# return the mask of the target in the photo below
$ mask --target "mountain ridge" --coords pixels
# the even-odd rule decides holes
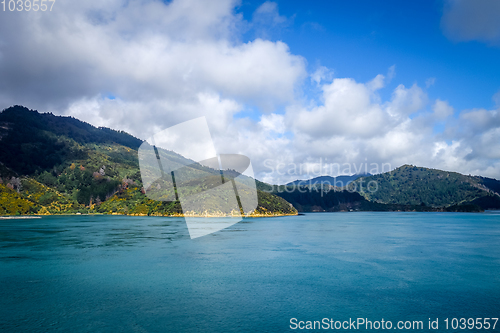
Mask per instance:
[[[340,187],[323,183],[320,187],[319,183],[299,185],[292,182],[291,185],[275,186],[273,193],[282,197],[293,204],[300,211],[348,211],[352,210],[373,211],[451,211],[478,212],[490,209],[500,209],[500,181],[492,178],[477,176],[468,176],[453,172],[414,166],[406,164],[389,172],[358,178],[344,187]]]
[[[382,204],[397,205],[417,205],[439,209],[444,208],[464,206],[478,206],[474,210],[500,209],[500,181],[492,178],[464,175],[456,172],[420,167],[407,164],[388,172],[363,178],[352,183],[352,186],[359,186],[358,192],[370,201]],[[367,184],[371,182],[376,183],[378,187],[377,191],[370,191],[361,185],[361,181]]]
[[[96,213],[142,215],[180,215],[182,211],[178,201],[164,202],[152,200],[146,197],[139,168],[137,149],[143,141],[125,132],[102,127],[96,127],[72,117],[56,116],[50,113],[41,113],[18,105],[0,111],[0,214],[33,214]],[[463,175],[455,172],[426,168],[406,164],[389,172],[375,175],[364,174],[338,177],[320,176],[304,182],[299,180],[280,186],[272,185],[255,180],[260,204],[254,216],[285,215],[295,214],[299,211],[401,210],[416,211],[481,211],[489,208],[500,209],[500,181],[492,178]],[[174,152],[162,150],[160,155],[176,163],[189,166],[189,172],[196,174],[205,173],[220,178],[220,171],[211,169],[189,160]],[[239,173],[226,170],[223,177],[234,178]],[[365,185],[377,183],[377,191],[372,191]]]
[[[43,113],[20,106],[14,106],[3,110],[0,115],[0,215],[33,214],[92,213],[142,215],[181,216],[182,210],[178,201],[157,201],[149,199],[145,193],[139,168],[138,147],[144,142],[125,132],[102,127],[96,127],[72,117],[56,116],[50,113]],[[245,215],[258,216],[293,215],[298,212],[285,200],[272,194],[257,190],[258,206],[254,213],[245,212]],[[171,151],[161,150],[161,157],[186,166],[187,172],[198,174],[214,174],[221,180],[220,170],[212,170]],[[203,216],[220,216],[223,212],[215,211],[205,211]],[[228,169],[223,175],[228,179],[237,177]],[[201,187],[193,190],[202,191]]]

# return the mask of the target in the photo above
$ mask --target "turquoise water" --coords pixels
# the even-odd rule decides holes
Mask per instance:
[[[320,321],[324,318],[344,321],[366,318],[371,321],[390,320],[395,326],[398,321],[423,321],[427,330],[428,320],[439,318],[439,331],[455,331],[444,327],[444,318],[500,318],[500,213],[469,214],[453,213],[357,213],[319,213],[293,217],[247,219],[215,234],[191,240],[184,221],[179,218],[109,216],[46,217],[35,220],[0,220],[0,331],[13,332],[267,332],[299,331],[290,329],[290,319]]]

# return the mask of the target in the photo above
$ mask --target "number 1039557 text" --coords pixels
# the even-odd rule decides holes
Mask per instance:
[[[56,0],[2,0],[0,3],[0,10],[6,12],[4,11],[9,11],[13,12],[16,11],[20,12],[23,11],[52,11]]]

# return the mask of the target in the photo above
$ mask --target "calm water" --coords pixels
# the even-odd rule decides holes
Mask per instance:
[[[290,331],[290,319],[309,320],[363,318],[374,321],[383,319],[392,321],[421,320],[428,326],[428,319],[500,317],[500,213],[491,212],[482,214],[438,213],[319,213],[293,217],[249,219],[209,236],[191,240],[184,221],[178,218],[101,216],[47,217],[36,220],[0,220],[0,331],[26,332],[30,331],[93,332],[277,332]],[[438,331],[446,331],[442,320]],[[500,331],[499,322],[495,331]]]

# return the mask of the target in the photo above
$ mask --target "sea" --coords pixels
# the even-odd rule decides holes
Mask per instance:
[[[228,228],[200,238],[191,239],[184,218],[113,216],[49,216],[38,219],[0,219],[0,332],[262,332],[333,331],[397,331],[442,332],[499,331],[500,305],[500,211],[488,211],[484,213],[453,213],[371,212],[315,213],[286,217],[248,218]]]

